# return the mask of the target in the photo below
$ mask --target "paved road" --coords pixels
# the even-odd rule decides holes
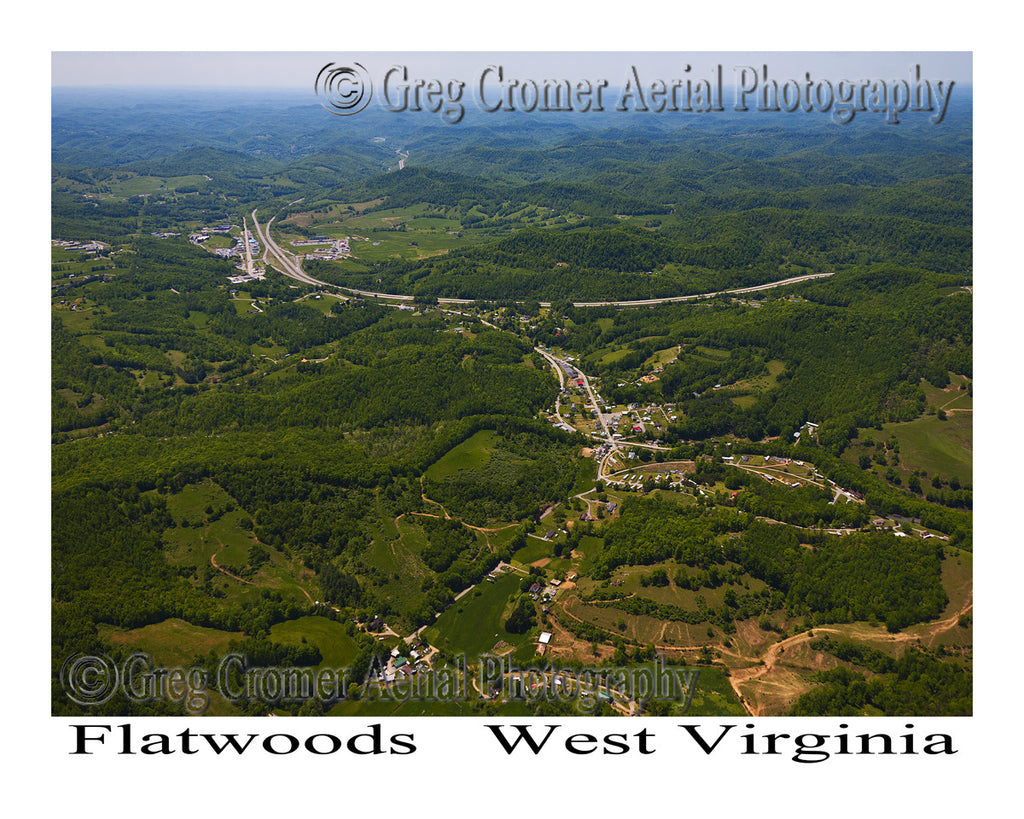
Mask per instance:
[[[736,295],[756,292],[834,275],[834,273],[810,274],[750,287],[673,297],[669,297],[641,300],[616,301],[572,302],[575,307],[617,306],[622,307],[647,306],[712,298],[718,295]],[[541,301],[541,306],[550,306],[550,305]]]
[[[669,447],[643,443],[618,440],[614,438],[607,424],[605,416],[598,404],[596,394],[587,376],[578,367],[539,348],[534,349],[539,353],[551,364],[559,378],[560,385],[564,387],[565,381],[563,374],[564,368],[571,368],[578,373],[577,379],[583,381],[592,409],[596,412],[598,420],[604,431],[603,438],[597,431],[590,436],[609,445],[609,450],[599,463],[598,481],[606,479],[610,474],[607,470],[607,463],[618,450],[636,447],[660,451],[668,451]],[[565,423],[560,414],[556,412],[559,421]]]
[[[572,368],[577,374],[577,380],[582,380],[593,408],[604,431],[607,442],[614,445],[614,440],[596,399],[596,395],[587,376],[576,366],[556,357],[537,347],[535,350],[551,363],[559,378],[560,386],[564,387],[565,381],[562,372]],[[560,414],[558,419],[562,421]]]
[[[273,254],[280,272],[299,281],[309,284],[333,287],[330,283],[320,281],[306,274],[301,268],[301,262],[294,255],[283,250],[272,238],[270,229],[274,216],[269,220],[265,229],[260,226],[256,216],[256,209],[251,213],[258,239],[263,245],[267,254]]]
[[[254,208],[252,216],[257,235],[267,252],[272,252],[278,260],[282,273],[304,283],[335,288],[364,297],[407,302],[412,302],[415,298],[410,295],[391,294],[340,286],[318,280],[302,271],[300,259],[283,249],[272,240],[269,229],[276,216],[269,220],[265,229],[260,226]],[[641,300],[579,302],[571,303],[576,307],[616,306],[621,307],[638,307],[711,298],[720,294],[737,295],[765,290],[834,275],[832,272],[800,276],[756,286],[699,294]],[[475,303],[477,299],[438,298],[438,304],[469,305]],[[538,302],[543,307],[550,307],[552,302]]]
[[[250,232],[243,216],[243,228],[242,237],[245,248],[245,275],[252,275],[253,271],[253,265],[250,238]]]

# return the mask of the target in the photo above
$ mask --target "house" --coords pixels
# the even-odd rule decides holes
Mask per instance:
[[[552,634],[548,632],[542,632],[538,639],[540,644],[545,645],[549,644],[552,638]]]

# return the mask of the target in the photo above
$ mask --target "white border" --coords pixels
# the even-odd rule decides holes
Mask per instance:
[[[281,810],[491,812],[607,810],[733,810],[777,817],[807,810],[839,816],[892,815],[900,808],[964,810],[995,802],[1007,787],[1016,695],[1001,658],[1016,651],[994,603],[1015,599],[1009,584],[1020,568],[1012,517],[1004,528],[996,513],[1015,508],[1009,487],[1000,484],[999,453],[1011,456],[1014,429],[998,379],[1014,376],[1013,347],[1003,348],[1018,293],[1006,248],[1015,213],[1001,202],[1002,190],[1016,191],[1015,75],[1018,46],[1009,40],[1009,20],[989,19],[961,6],[900,7],[890,2],[864,2],[830,11],[816,4],[719,4],[566,9],[535,1],[499,7],[462,3],[409,11],[396,3],[368,8],[272,5],[267,8],[188,3],[143,8],[134,3],[100,3],[31,11],[35,43],[5,58],[6,78],[17,87],[8,104],[7,129],[17,141],[6,150],[16,166],[4,198],[5,225],[18,241],[6,278],[15,282],[4,341],[14,371],[9,376],[7,431],[16,439],[5,482],[11,551],[26,585],[6,600],[9,629],[26,634],[16,642],[18,665],[46,671],[26,693],[25,674],[5,681],[5,700],[20,759],[9,780],[20,790],[33,782],[32,769],[47,772],[34,800],[88,816],[141,808],[158,817],[187,810],[256,808],[261,817]],[[83,760],[66,757],[68,724],[48,717],[49,663],[46,635],[27,631],[26,623],[48,621],[39,601],[49,600],[43,523],[47,518],[46,400],[48,338],[44,292],[32,274],[49,232],[47,184],[49,173],[48,75],[50,50],[147,49],[385,50],[546,49],[615,50],[766,50],[776,50],[975,50],[976,158],[977,403],[985,421],[976,428],[978,598],[975,718],[944,722],[963,749],[950,763],[911,758],[869,763],[800,765],[754,757],[712,767],[689,755],[599,760],[587,757],[509,763],[463,736],[474,727],[469,721],[415,720],[410,729],[428,739],[416,756],[362,764],[348,759],[202,760],[192,758]],[[779,730],[789,720],[773,720],[762,729]],[[19,399],[30,394],[28,414]],[[600,730],[627,730],[602,723]]]

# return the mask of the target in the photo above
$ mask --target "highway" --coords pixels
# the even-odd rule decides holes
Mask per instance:
[[[301,261],[292,254],[284,251],[272,238],[270,229],[274,216],[269,220],[265,229],[260,226],[254,209],[251,215],[254,223],[254,227],[259,241],[264,245],[266,259],[270,253],[276,261],[278,269],[285,275],[311,285],[334,287],[330,284],[318,280],[301,271]]]
[[[777,281],[755,286],[698,294],[642,300],[619,301],[573,302],[574,307],[595,307],[606,306],[629,307],[639,307],[712,298],[718,295],[740,295],[832,276],[834,273],[828,273],[810,274]],[[550,306],[541,301],[541,306]]]
[[[271,252],[277,260],[280,272],[303,283],[337,289],[363,297],[405,302],[415,301],[412,295],[390,294],[364,290],[336,285],[313,278],[301,269],[301,258],[283,249],[273,241],[270,229],[275,216],[268,221],[265,228],[260,226],[254,209],[251,215],[256,233],[265,250],[264,258]],[[712,298],[718,295],[742,295],[835,275],[830,272],[799,276],[755,286],[699,294],[639,300],[572,302],[574,307],[598,307],[602,306],[625,307],[647,307],[664,304]],[[472,305],[477,299],[446,298],[437,299],[439,305]],[[539,302],[540,307],[550,307],[552,302]]]
[[[243,216],[243,230],[242,237],[245,248],[245,275],[252,275],[253,271],[253,265],[249,231]]]

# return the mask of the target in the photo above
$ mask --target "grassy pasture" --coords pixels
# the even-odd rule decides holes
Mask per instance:
[[[410,610],[421,604],[425,596],[422,590],[423,579],[434,576],[419,555],[427,544],[426,535],[420,526],[408,520],[408,516],[399,521],[394,537],[377,537],[363,555],[365,562],[381,571],[386,579],[379,582],[383,597],[397,606],[399,610]]]
[[[241,632],[231,632],[193,625],[181,619],[172,618],[167,620],[134,629],[125,629],[102,624],[98,626],[99,636],[110,644],[150,655],[156,663],[167,666],[186,666],[198,655],[205,655],[212,651],[218,654],[225,651],[232,640],[245,638]]]
[[[663,366],[677,359],[679,350],[675,345],[671,347],[657,351],[650,356],[644,363],[653,367]]]
[[[900,445],[900,467],[907,473],[923,469],[931,476],[937,474],[948,477],[955,475],[963,482],[970,482],[973,468],[973,414],[968,412],[949,413],[945,422],[936,416],[926,415],[912,421],[884,425],[880,438],[885,439],[894,434]]]
[[[870,442],[865,446],[862,440],[885,441],[894,436],[899,445],[899,464],[897,468],[905,480],[912,472],[924,470],[928,476],[958,477],[962,483],[970,483],[973,477],[973,399],[961,385],[967,384],[969,379],[952,374],[950,386],[940,390],[924,380],[920,383],[929,407],[929,412],[941,410],[946,414],[945,420],[940,419],[937,412],[923,415],[911,421],[885,424],[881,432],[868,430],[845,452],[844,457],[855,463],[863,453],[873,457],[877,450]],[[873,466],[874,471],[885,471],[885,467]]]
[[[53,309],[59,312],[61,320],[68,331],[81,337],[78,339],[84,344],[92,342],[95,338],[97,346],[105,346],[99,336],[89,335],[83,338],[82,336],[93,332],[93,324],[97,315],[94,311],[95,304],[83,298],[74,300],[78,303],[74,312],[65,306],[55,305]]]
[[[517,572],[501,575],[494,583],[482,582],[470,593],[454,603],[433,624],[424,631],[424,638],[431,644],[451,654],[457,655],[464,654],[468,660],[491,651],[499,640],[518,647],[531,638],[526,635],[517,635],[506,632],[503,626],[507,605],[512,594],[518,590],[521,578]]]
[[[172,565],[196,567],[196,577],[201,577],[214,558],[218,566],[230,571],[248,566],[250,547],[258,542],[252,532],[242,526],[242,521],[250,516],[242,509],[225,510],[235,501],[213,481],[207,480],[200,483],[187,485],[182,491],[167,498],[168,511],[179,525],[164,531],[165,554]],[[244,583],[220,572],[213,578],[214,587],[222,589],[231,602],[257,601],[261,589],[273,589],[296,601],[311,601],[316,589],[312,579],[312,572],[274,547],[265,546],[271,558]],[[212,515],[206,512],[207,507],[215,510]]]
[[[579,558],[578,573],[585,574],[591,570],[594,564],[604,550],[604,539],[590,535],[584,535],[574,552]]]
[[[616,349],[604,354],[600,359],[600,363],[604,365],[609,365],[623,358],[632,352],[634,352],[627,347],[623,347],[622,349]]]
[[[685,713],[694,716],[744,716],[746,712],[733,690],[723,669],[708,667],[697,667],[698,676],[695,689],[689,707]]]
[[[944,388],[937,388],[925,379],[921,381],[920,386],[925,395],[928,405],[937,408],[971,408],[973,403],[972,399],[967,390],[962,388],[969,384],[971,380],[964,376],[950,373],[950,384]]]
[[[321,667],[342,668],[352,663],[359,652],[355,640],[347,634],[345,624],[319,616],[305,616],[298,619],[276,624],[272,627],[269,635],[271,640],[285,645],[301,645],[304,638],[307,644],[315,645],[320,651],[322,658]]]
[[[428,468],[425,474],[428,479],[440,482],[463,471],[480,469],[485,466],[491,454],[497,447],[501,435],[492,430],[480,430],[471,437],[454,447]]]
[[[553,549],[553,543],[534,537],[527,537],[526,541],[526,545],[515,552],[512,557],[513,561],[528,566],[532,563],[545,558],[552,558],[554,554]]]
[[[452,216],[449,210],[440,210],[426,203],[405,207],[362,213],[359,205],[336,205],[312,214],[296,214],[281,226],[287,231],[288,221],[332,238],[349,237],[352,256],[362,261],[375,262],[391,258],[418,259],[440,254],[466,243],[460,221]]]
[[[203,175],[192,175],[177,177],[171,177],[141,176],[133,175],[127,178],[115,180],[109,183],[110,196],[121,198],[156,193],[162,191],[173,191],[179,188],[196,188],[203,189],[208,183]]]
[[[217,484],[210,480],[206,480],[200,483],[187,485],[178,493],[168,496],[167,503],[169,513],[177,520],[183,520],[191,524],[202,522],[205,518],[205,507],[212,506],[215,510],[225,508],[229,503],[234,504],[233,498]]]

